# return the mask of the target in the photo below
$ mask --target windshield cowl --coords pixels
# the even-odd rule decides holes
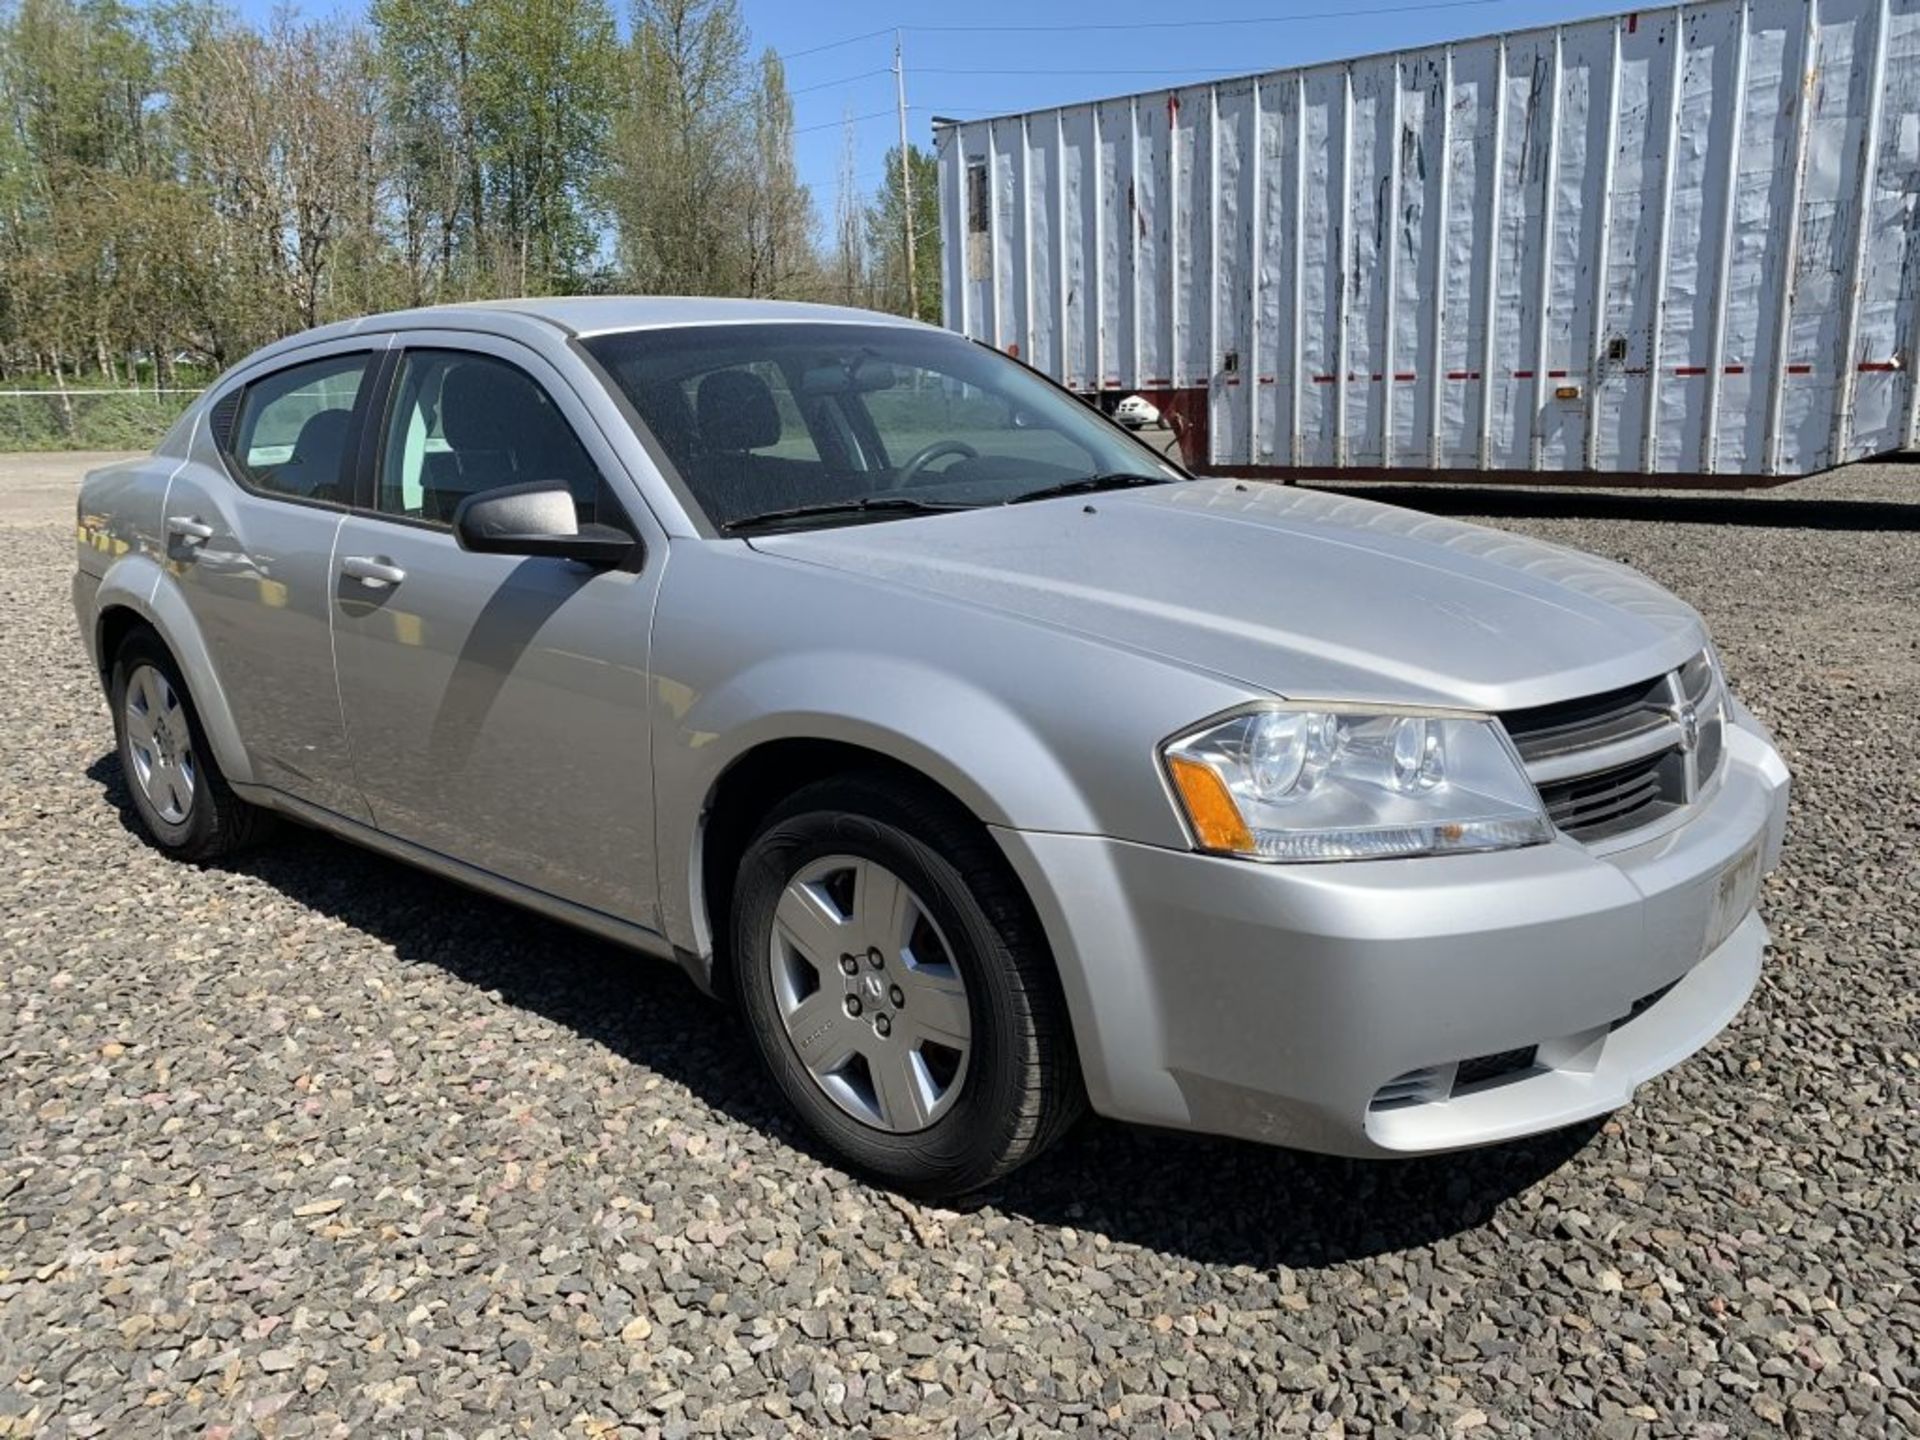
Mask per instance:
[[[749,533],[770,528],[803,526],[809,523],[833,521],[883,520],[915,515],[935,514],[976,507],[955,503],[944,503],[906,497],[862,497],[854,500],[801,506],[743,516],[725,523],[719,528],[728,535]]]

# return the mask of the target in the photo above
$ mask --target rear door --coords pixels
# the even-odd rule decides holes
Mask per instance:
[[[267,365],[215,398],[206,436],[168,489],[162,522],[169,566],[200,629],[257,782],[361,821],[369,819],[351,768],[335,680],[330,632],[333,544],[349,506],[356,439],[378,387],[383,351],[362,340],[317,346]]]
[[[646,653],[654,598],[666,558],[665,539],[566,378],[536,353],[511,341],[447,332],[410,336],[397,361],[358,512],[344,520],[335,553],[331,596],[338,675],[354,763],[378,827],[404,839],[596,910],[655,929]],[[622,569],[601,571],[564,559],[471,554],[458,547],[448,522],[462,497],[529,481],[562,481],[572,489],[583,518],[620,525],[641,537],[645,554]]]

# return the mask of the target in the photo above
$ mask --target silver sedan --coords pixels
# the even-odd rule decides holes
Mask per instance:
[[[149,457],[93,472],[80,493],[75,610],[111,706],[134,808],[152,842],[187,861],[215,861],[290,816],[671,961],[742,1012],[767,1071],[803,1120],[853,1167],[919,1193],[960,1194],[1036,1155],[1080,1111],[1368,1157],[1476,1146],[1601,1114],[1714,1036],[1755,985],[1766,939],[1755,896],[1780,849],[1789,779],[1764,729],[1735,699],[1695,612],[1628,569],[1547,545],[1346,498],[1188,475],[1022,365],[940,330],[862,312],[728,301],[597,299],[426,309],[325,328],[269,346],[217,381]]]

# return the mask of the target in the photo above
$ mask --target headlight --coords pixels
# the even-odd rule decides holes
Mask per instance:
[[[1345,860],[1493,850],[1546,842],[1553,833],[1538,796],[1503,731],[1489,719],[1446,715],[1284,708],[1251,710],[1176,738],[1162,748],[1167,771],[1198,845],[1207,850],[1273,861]]]

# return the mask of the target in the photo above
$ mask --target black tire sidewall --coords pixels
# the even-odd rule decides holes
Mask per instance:
[[[1012,1140],[1008,1122],[1016,1113],[1027,1059],[1022,1050],[1024,996],[1016,967],[1005,956],[1006,943],[953,865],[870,802],[859,810],[815,809],[779,816],[749,845],[735,890],[733,951],[736,985],[758,1049],[787,1099],[811,1128],[856,1167],[899,1187],[958,1191],[996,1172]],[[940,1120],[918,1132],[897,1135],[862,1124],[823,1093],[793,1048],[776,1003],[768,957],[775,906],[792,876],[816,859],[842,853],[886,866],[917,893],[945,936],[968,994],[972,1040],[961,1094]]]
[[[123,643],[114,659],[110,689],[117,753],[129,797],[142,826],[161,849],[172,853],[191,854],[211,843],[216,822],[212,791],[219,775],[187,686],[166,647],[147,634],[138,633]],[[125,720],[126,693],[131,675],[142,665],[152,666],[163,674],[179,699],[187,722],[196,771],[195,790],[183,821],[169,822],[156,811],[141,789],[134,766]]]

